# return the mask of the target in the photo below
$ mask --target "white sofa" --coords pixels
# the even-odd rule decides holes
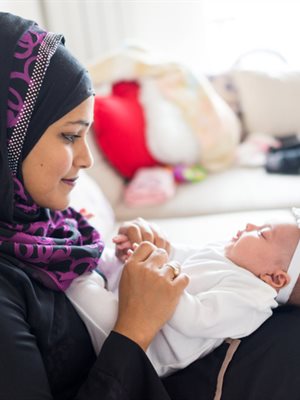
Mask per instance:
[[[90,144],[95,160],[94,165],[88,172],[94,183],[86,176],[80,180],[73,194],[73,205],[78,208],[86,208],[95,213],[94,222],[108,241],[117,224],[121,221],[140,216],[157,222],[168,234],[172,240],[196,244],[211,240],[220,239],[233,234],[248,221],[262,222],[270,218],[291,218],[289,210],[292,206],[300,206],[300,175],[291,175],[269,174],[261,167],[251,167],[233,166],[227,170],[209,175],[204,181],[197,183],[187,183],[178,185],[175,197],[161,205],[137,207],[133,208],[126,205],[123,199],[124,181],[104,159],[95,145],[91,131]],[[234,73],[243,111],[243,119],[248,132],[261,132],[273,135],[300,131],[300,115],[295,104],[300,104],[300,73],[284,71],[280,74],[265,74],[258,71],[239,71]],[[272,106],[275,112],[272,116]]]
[[[258,224],[263,223],[269,220],[277,220],[292,221],[293,219],[289,205],[285,207],[253,209],[253,210],[236,211],[187,216],[174,216],[166,218],[155,218],[155,212],[152,218],[146,218],[151,222],[158,224],[168,236],[172,242],[187,243],[191,245],[197,245],[216,240],[222,240],[231,237],[248,222],[253,222]],[[90,222],[99,229],[103,236],[107,246],[112,247],[113,245],[111,239],[116,232],[121,220],[117,219],[113,209],[111,205],[94,179],[90,177],[87,173],[83,173],[77,185],[72,194],[72,206],[79,210],[83,209],[94,214]],[[135,214],[144,216],[139,213]]]
[[[125,185],[123,181],[110,167],[104,160],[99,161],[99,154],[95,153],[95,164],[91,171],[83,173],[72,195],[72,205],[79,210],[83,208],[95,215],[90,220],[102,233],[108,246],[112,246],[111,239],[121,221],[141,216],[159,225],[167,234],[170,240],[195,245],[232,236],[248,222],[262,223],[271,219],[292,219],[290,211],[291,206],[300,206],[300,176],[269,175],[264,172],[262,168],[251,169],[235,168],[211,176],[204,182],[195,184],[191,183],[179,187],[176,196],[167,203],[160,206],[128,209],[121,196]]]

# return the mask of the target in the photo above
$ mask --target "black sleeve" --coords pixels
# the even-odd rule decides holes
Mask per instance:
[[[119,334],[112,332],[105,342],[100,354],[95,364],[90,373],[89,378],[84,386],[80,391],[76,399],[81,400],[88,399],[93,400],[100,399],[99,393],[105,393],[103,399],[154,400],[171,400],[147,357],[142,349],[136,344],[129,339]]]
[[[121,400],[171,400],[144,352],[134,343],[125,337],[113,332],[107,339],[99,356],[89,375],[74,399],[83,400],[106,400],[110,399]],[[9,324],[3,312],[3,307],[1,307],[0,320],[0,383],[0,399],[11,400],[53,400],[49,386],[47,377],[42,358],[34,337],[20,314],[20,310],[14,309],[9,318]],[[12,309],[10,304],[8,309]]]
[[[139,346],[127,338],[114,332],[107,339],[98,358],[94,356],[88,362],[84,356],[91,346],[87,332],[82,335],[83,323],[73,310],[75,320],[66,318],[66,314],[72,314],[72,308],[68,307],[64,296],[55,295],[48,290],[32,287],[32,283],[27,280],[25,285],[23,277],[18,280],[19,272],[9,269],[5,277],[3,266],[0,266],[0,399],[11,400],[169,400],[213,400],[218,372],[226,353],[227,345],[223,344],[212,353],[164,380],[162,384],[147,357]],[[299,398],[300,388],[300,307],[284,306],[275,310],[274,315],[261,326],[255,333],[243,339],[225,374],[223,389],[222,400],[295,400]],[[51,333],[55,339],[54,346],[48,346]],[[70,375],[70,380],[66,382],[66,375]],[[82,340],[74,341],[79,336]]]
[[[36,339],[26,321],[26,309],[22,303],[15,294],[18,288],[14,288],[10,291],[7,287],[8,283],[4,280],[0,280],[0,356],[0,399],[13,400],[48,400],[52,399],[43,361],[37,345]]]
[[[75,330],[79,329],[82,323],[78,317],[78,324],[73,324],[71,328],[66,317],[66,311],[57,313],[57,304],[65,299],[65,295],[57,295],[43,289],[39,293],[28,279],[22,277],[21,273],[8,270],[5,277],[1,269],[0,280],[0,400],[52,400],[56,399],[71,400],[171,400],[143,350],[135,343],[122,335],[112,332],[107,339],[99,356],[86,368],[86,364],[80,364],[81,356],[88,349],[70,347],[67,337],[76,337]],[[72,381],[69,385],[70,389],[59,390],[59,386],[65,385],[66,378],[74,366],[74,371],[89,369],[89,373],[77,382],[75,377],[71,377]],[[46,347],[51,339],[51,335],[62,339],[62,345]],[[56,325],[47,322],[52,320],[59,320]],[[60,319],[52,317],[56,314],[61,315]],[[70,365],[74,359],[77,365]],[[84,335],[89,345],[89,337]],[[72,386],[77,387],[76,391],[72,390]],[[53,330],[61,330],[58,334]]]

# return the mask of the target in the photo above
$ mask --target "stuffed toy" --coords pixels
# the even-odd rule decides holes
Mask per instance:
[[[203,179],[205,171],[212,172],[221,170],[231,165],[235,158],[235,152],[240,139],[241,127],[237,117],[204,76],[197,77],[183,65],[160,60],[145,50],[137,48],[125,48],[104,58],[88,68],[96,88],[106,84],[111,85],[111,92],[107,96],[97,95],[95,100],[94,130],[97,143],[108,160],[124,178],[132,178],[140,168],[158,166],[179,167],[184,170],[185,166],[189,169],[189,173],[181,174],[182,179],[192,180]]]
[[[113,85],[111,94],[108,96],[96,96],[95,100],[94,115],[94,129],[96,142],[102,150],[108,160],[115,169],[124,177],[130,179],[139,168],[144,167],[151,167],[159,164],[151,155],[147,147],[145,137],[145,120],[142,106],[138,100],[139,86],[136,82],[120,82]]]

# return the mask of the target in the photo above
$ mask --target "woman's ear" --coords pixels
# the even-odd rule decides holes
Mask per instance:
[[[275,289],[278,290],[282,288],[287,285],[290,281],[290,277],[286,271],[280,270],[278,270],[271,274],[262,274],[258,277],[271,286]]]

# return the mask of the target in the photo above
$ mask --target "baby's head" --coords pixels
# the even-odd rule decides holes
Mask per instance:
[[[275,224],[267,224],[258,226],[253,224],[247,224],[245,229],[237,232],[236,236],[231,239],[229,243],[225,246],[225,256],[239,266],[248,270],[271,286],[279,292],[277,299],[280,303],[284,303],[288,300],[297,280],[300,270],[300,244],[298,245],[300,238],[300,230],[296,224],[290,223],[279,223]],[[300,283],[299,285],[299,306],[300,304]]]

